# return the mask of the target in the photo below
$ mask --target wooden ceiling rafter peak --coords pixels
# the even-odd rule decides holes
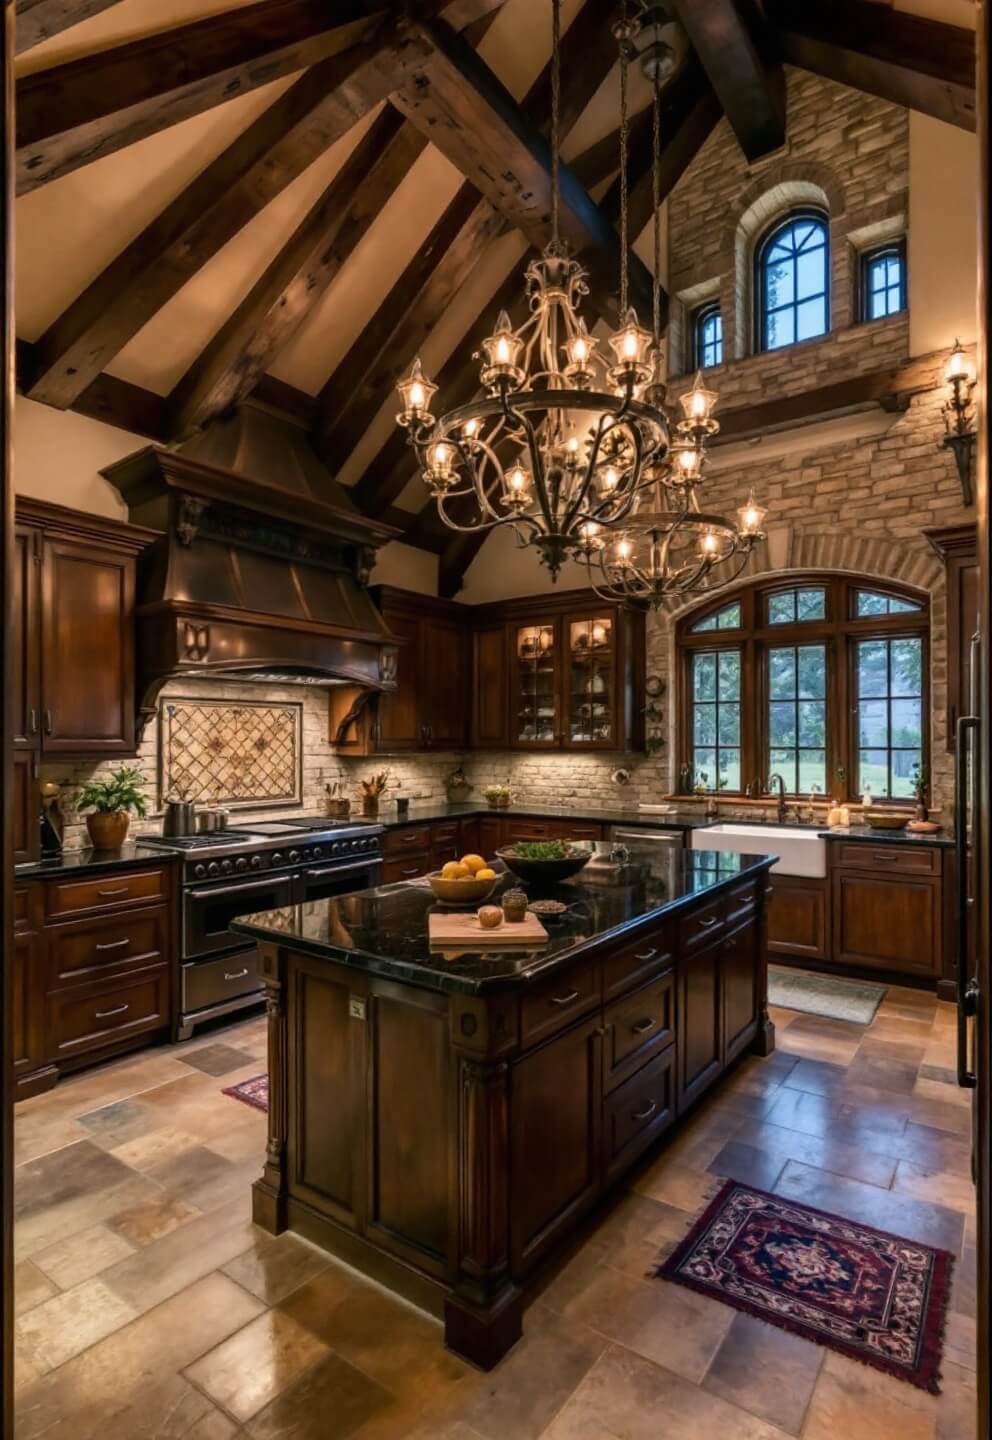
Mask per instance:
[[[121,0],[15,0],[15,46],[17,54],[22,54],[49,39],[118,4]]]

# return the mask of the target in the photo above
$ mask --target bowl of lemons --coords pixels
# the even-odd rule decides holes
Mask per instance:
[[[429,874],[427,878],[435,895],[447,904],[477,905],[491,894],[499,878],[497,871],[490,866],[482,856],[475,854],[467,854],[457,861],[448,861],[440,871]]]

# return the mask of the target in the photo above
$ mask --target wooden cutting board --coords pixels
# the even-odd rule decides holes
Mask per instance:
[[[538,916],[528,911],[523,922],[511,923],[505,921],[496,929],[486,929],[482,927],[475,912],[453,912],[430,912],[429,917],[429,938],[432,945],[458,945],[465,948],[479,948],[489,946],[504,949],[520,944],[538,947],[548,941],[548,933]]]

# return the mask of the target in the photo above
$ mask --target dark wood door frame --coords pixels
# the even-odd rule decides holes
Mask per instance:
[[[0,986],[0,1224],[0,1334],[4,1343],[0,1373],[0,1440],[14,1440],[13,1389],[13,1031],[12,1019],[13,979],[12,889],[13,871],[12,830],[12,689],[5,684],[0,715],[0,910]],[[0,592],[6,601],[13,582],[13,551],[12,416],[14,397],[14,351],[12,221],[13,199],[13,110],[14,0],[4,0],[0,28],[0,73],[3,99],[0,132],[2,159],[0,190],[0,327],[2,331],[2,388],[0,392]],[[9,674],[8,662],[12,652],[12,608],[4,602],[0,627],[0,674]]]

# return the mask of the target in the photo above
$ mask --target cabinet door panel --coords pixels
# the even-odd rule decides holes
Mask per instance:
[[[45,981],[43,957],[44,940],[35,932],[23,932],[14,936],[12,953],[13,957],[13,995],[12,1002],[14,1071],[19,1075],[28,1073],[42,1065],[44,1058],[44,1027]]]
[[[940,887],[937,882],[905,876],[873,876],[835,870],[833,880],[834,910],[834,957],[837,962],[907,973],[939,975],[941,967],[940,932]]]
[[[290,1193],[331,1211],[339,1222],[358,1229],[363,1224],[365,1187],[362,1158],[365,1152],[366,1116],[365,1074],[366,1024],[350,1015],[352,994],[362,997],[366,987],[361,976],[337,979],[324,968],[294,960],[290,962],[289,984],[293,987],[292,1013],[296,1016],[296,1034],[291,1049],[297,1063],[289,1077],[288,1114],[288,1168]]]
[[[43,557],[42,688],[44,693],[43,746],[46,753],[111,754],[134,752],[135,745],[133,620],[135,561],[117,552],[81,542],[45,540]]]
[[[726,1066],[750,1043],[756,1033],[758,1012],[758,1000],[756,989],[755,945],[757,940],[757,930],[753,924],[745,924],[726,937],[719,947],[721,962],[721,987],[723,1038],[723,1062]]]
[[[503,844],[503,822],[498,818],[480,817],[478,824],[478,839],[477,844],[478,852],[485,858],[490,860],[495,858],[496,850]]]
[[[422,717],[426,727],[426,744],[433,749],[453,749],[465,746],[467,730],[467,691],[466,632],[460,624],[435,619],[426,619],[421,623]]]
[[[512,1067],[510,1080],[511,1224],[511,1267],[515,1275],[527,1270],[570,1226],[576,1215],[594,1201],[599,1188],[600,1103],[598,1017],[572,1028]]]
[[[39,574],[38,555],[39,533],[29,528],[15,527],[13,584],[11,596],[11,621],[13,636],[13,656],[11,665],[13,701],[13,743],[16,748],[35,748],[39,745],[41,705],[40,686],[40,652],[41,638],[38,631],[38,606]]]
[[[807,881],[798,878],[773,876],[771,881],[772,893],[768,903],[768,948],[770,953],[779,953],[823,960],[828,957],[827,938],[827,907],[826,882],[813,880]]]
[[[504,748],[509,744],[508,723],[508,696],[509,678],[507,652],[507,631],[502,623],[476,629],[473,636],[472,711],[472,745],[477,748]]]
[[[378,708],[374,731],[375,746],[384,752],[420,748],[423,742],[419,695],[420,687],[419,623],[416,618],[393,612],[386,612],[386,618],[390,629],[401,643],[398,650],[397,675],[397,690],[382,694],[377,701]]]
[[[675,1055],[670,1049],[658,1055],[609,1096],[604,1104],[604,1168],[607,1181],[611,1181],[632,1163],[672,1122],[675,1116]]]
[[[580,750],[618,748],[617,663],[617,638],[616,615],[608,607],[592,611],[565,615],[562,624],[563,679],[563,747]]]
[[[510,737],[513,747],[528,749],[560,748],[560,667],[558,650],[560,628],[557,621],[551,621],[512,626],[509,631],[511,690]]]
[[[720,1007],[720,945],[714,945],[683,958],[680,965],[678,1014],[677,1018],[679,1073],[679,1109],[684,1109],[711,1084],[721,1070],[722,1026]]]

